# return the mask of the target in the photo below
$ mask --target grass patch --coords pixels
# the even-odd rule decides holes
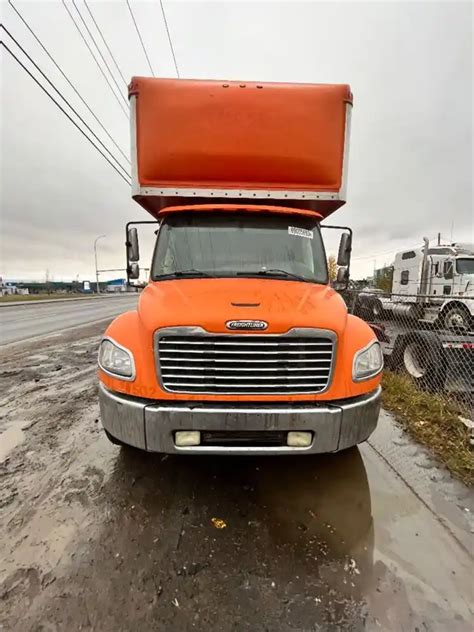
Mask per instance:
[[[419,442],[429,447],[438,458],[445,464],[452,474],[471,487],[474,483],[474,453],[469,443],[469,430],[460,422],[458,418],[462,411],[458,409],[455,402],[448,402],[446,397],[441,394],[430,393],[419,389],[408,376],[392,372],[387,370],[383,376],[383,390],[382,399],[384,408],[393,413],[396,418],[410,434]]]

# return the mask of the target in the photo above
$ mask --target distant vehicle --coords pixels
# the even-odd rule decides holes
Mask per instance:
[[[430,246],[426,237],[424,246],[418,249],[407,250],[397,253],[394,264],[391,289],[387,293],[375,288],[359,293],[358,300],[359,309],[372,312],[375,319],[391,314],[421,321],[435,323],[446,329],[468,331],[473,328],[474,308],[474,244],[455,244]]]
[[[107,282],[106,292],[111,293],[118,293],[127,291],[127,280],[124,278],[117,278],[119,279],[114,279]]]

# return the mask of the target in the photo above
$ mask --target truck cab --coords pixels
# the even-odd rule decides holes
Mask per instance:
[[[260,84],[251,88],[241,102],[242,84],[231,86],[236,96],[229,95],[229,84],[135,79],[132,83],[132,155],[135,167],[134,198],[152,214],[158,230],[148,284],[140,295],[138,309],[121,315],[110,324],[101,342],[99,354],[100,407],[103,426],[112,442],[156,452],[215,454],[282,454],[336,452],[366,440],[377,424],[381,390],[382,352],[373,331],[363,320],[349,314],[342,298],[329,284],[326,253],[322,236],[323,219],[341,203],[342,180],[348,135],[343,94],[349,95],[347,87],[329,92],[338,107],[328,106],[328,90],[310,86],[311,96],[294,88],[303,101],[312,99],[313,116],[305,125],[312,133],[319,124],[327,128],[327,117],[337,119],[332,143],[340,148],[333,154],[341,180],[331,192],[316,182],[303,193],[290,187],[294,171],[294,155],[281,155],[278,141],[282,121],[293,106],[279,101],[281,92],[295,96],[288,84]],[[176,150],[150,157],[147,152],[163,146],[155,136],[157,115],[172,119],[175,131],[186,127],[193,101],[182,104],[179,98],[183,87],[196,100],[196,124],[204,134],[212,114],[227,112],[221,124],[230,138],[237,131],[232,127],[249,117],[261,122],[269,104],[260,102],[261,89],[273,96],[274,120],[263,131],[270,164],[254,183],[236,181],[249,166],[240,167],[241,156],[236,156],[225,186],[210,185],[204,169],[215,175],[216,155],[222,156],[222,135],[217,134],[197,167],[194,156],[203,149],[188,138],[170,141]],[[127,266],[130,279],[138,276],[139,247],[136,226],[127,229]],[[352,237],[349,229],[342,235],[338,257],[338,283],[347,283]],[[248,124],[239,130],[249,161],[255,160],[261,139],[248,136]],[[182,181],[193,179],[195,188],[162,180],[163,170],[182,171]],[[306,132],[299,135],[300,155],[311,155]],[[232,143],[226,145],[227,158],[240,151]],[[189,158],[177,170],[181,151]],[[169,103],[178,104],[178,109],[168,110]],[[207,116],[202,120],[204,104]]]
[[[467,331],[471,329],[474,315],[474,245],[455,243],[443,245],[430,245],[426,242],[425,246],[397,253],[393,266],[392,298],[384,302],[384,309],[397,308],[400,304],[417,305],[418,315],[426,320],[439,321],[448,329],[458,328]]]

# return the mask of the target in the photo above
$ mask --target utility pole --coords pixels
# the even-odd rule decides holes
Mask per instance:
[[[94,244],[95,268],[96,274],[96,293],[100,295],[99,276],[97,257],[97,243],[99,239],[104,238],[107,236],[105,235],[100,235],[95,239]]]

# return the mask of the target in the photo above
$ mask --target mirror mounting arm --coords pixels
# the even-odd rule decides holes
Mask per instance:
[[[131,275],[131,263],[129,260],[129,249],[131,245],[129,238],[129,231],[130,227],[137,225],[147,225],[153,224],[160,225],[158,220],[140,220],[138,221],[131,221],[126,224],[125,229],[125,235],[126,257],[126,266],[127,282],[127,286],[131,285],[130,284],[130,279],[134,277]]]
[[[339,275],[341,279],[337,279],[338,285],[340,285],[337,289],[342,291],[348,289],[350,274],[350,261],[351,257],[353,230],[348,226],[320,224],[320,228],[346,231],[342,235],[339,250],[337,263],[341,270],[345,270]],[[342,281],[342,275],[344,277],[344,281]]]

